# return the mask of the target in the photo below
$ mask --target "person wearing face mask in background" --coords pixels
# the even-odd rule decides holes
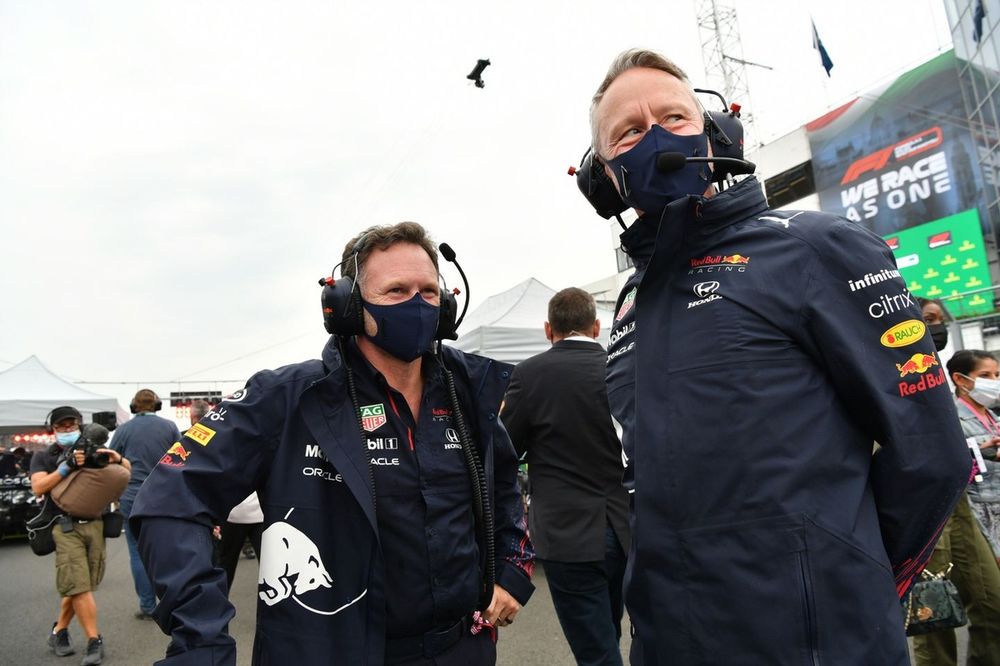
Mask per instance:
[[[56,588],[61,598],[60,611],[48,637],[48,646],[58,656],[68,656],[75,652],[69,632],[69,624],[75,617],[83,630],[87,640],[84,656],[81,662],[84,666],[101,664],[104,656],[104,642],[98,628],[97,604],[93,593],[102,581],[105,569],[105,539],[102,519],[81,519],[67,514],[56,506],[48,495],[62,480],[85,464],[84,450],[70,448],[80,440],[83,417],[80,411],[71,406],[60,406],[51,411],[46,421],[57,441],[47,449],[33,456],[30,469],[31,491],[38,497],[46,496],[46,511],[52,509],[62,515],[52,533],[55,544]],[[98,448],[95,453],[107,456],[108,463],[122,465],[126,470],[131,468],[130,461],[112,449]]]
[[[958,590],[968,616],[968,665],[973,666],[1000,666],[1000,571],[990,544],[972,513],[967,496],[981,492],[984,483],[999,484],[1000,479],[988,479],[988,474],[971,483],[967,494],[963,495],[941,533],[925,570],[935,574],[950,570],[949,577]],[[970,399],[961,385],[969,386],[969,376],[996,374],[997,362],[986,352],[965,350],[954,354],[947,364],[948,372],[956,386],[956,402],[964,433],[985,445],[995,443],[996,437],[988,433],[979,416],[991,421],[989,413],[975,397],[990,400],[978,392]],[[917,666],[957,666],[958,656],[955,630],[948,629],[912,637]],[[942,303],[936,300],[920,299],[924,320],[939,352],[946,346],[948,338],[945,322],[950,318]],[[996,466],[996,461],[985,464]]]
[[[948,344],[949,336],[948,323],[952,321],[952,317],[941,300],[937,299],[918,298],[917,302],[921,310],[928,334],[931,338],[938,352],[944,352]]]
[[[971,462],[932,341],[884,240],[850,220],[815,211],[770,210],[758,180],[751,175],[720,192],[712,183],[731,163],[710,164],[723,150],[716,118],[704,113],[683,71],[658,53],[632,49],[614,60],[591,102],[592,174],[601,174],[639,217],[620,237],[636,268],[619,296],[608,351],[607,379],[610,408],[621,426],[628,463],[625,480],[633,487],[632,544],[626,576],[626,606],[635,629],[631,664],[909,664],[899,602],[932,553],[933,544],[967,483]]]
[[[997,448],[1000,443],[1000,426],[991,410],[1000,400],[1000,371],[997,360],[991,353],[978,350],[963,350],[956,353],[948,363],[948,370],[956,389],[956,404],[965,436],[975,438],[984,462],[983,481],[971,484],[967,493],[972,510],[1000,565],[1000,461],[997,457]]]
[[[153,615],[172,639],[162,664],[234,666],[235,646],[226,626],[235,613],[227,598],[226,573],[211,566],[211,528],[224,520],[234,506],[256,490],[263,516],[253,664],[405,664],[409,666],[476,666],[496,663],[496,627],[509,626],[531,594],[533,557],[517,483],[517,461],[513,446],[497,416],[511,367],[436,344],[446,313],[445,328],[454,329],[454,301],[441,295],[436,247],[419,224],[408,222],[366,229],[345,245],[340,279],[324,279],[324,321],[331,336],[319,359],[259,373],[185,433],[147,478],[135,502],[130,525],[137,530],[140,552],[161,601]],[[492,541],[484,536],[491,523],[480,500],[492,509]]]

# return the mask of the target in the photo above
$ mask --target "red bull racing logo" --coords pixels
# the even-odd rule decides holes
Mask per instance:
[[[738,253],[727,255],[711,255],[698,258],[691,258],[689,274],[694,274],[716,272],[744,272],[750,261],[750,257]]]
[[[902,364],[896,364],[896,367],[900,374],[899,377],[905,377],[910,374],[923,374],[933,366],[938,366],[939,364],[935,356],[921,353],[916,353],[910,357],[907,361]]]

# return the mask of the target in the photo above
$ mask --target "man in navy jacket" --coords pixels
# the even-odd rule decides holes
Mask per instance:
[[[226,597],[225,573],[211,565],[211,527],[252,491],[257,491],[264,514],[254,664],[329,664],[492,664],[495,660],[495,627],[509,624],[530,595],[533,554],[526,535],[513,447],[497,415],[511,367],[444,347],[433,353],[441,302],[436,250],[419,224],[403,223],[367,229],[345,247],[343,269],[351,302],[364,319],[363,334],[332,336],[320,359],[256,374],[242,390],[228,397],[165,454],[140,491],[132,515],[144,561],[161,600],[153,615],[172,639],[163,664],[235,664],[235,648],[226,628],[234,612]],[[474,485],[463,457],[467,445],[479,459],[486,500],[494,511],[495,586],[484,590],[484,523],[473,515]],[[458,406],[449,398],[448,371],[453,374]]]
[[[630,50],[618,56],[594,98],[591,114],[595,160],[639,218],[620,238],[637,267],[619,296],[607,360],[610,407],[621,424],[633,488],[633,543],[626,580],[626,603],[635,628],[632,664],[909,664],[899,600],[928,559],[939,531],[967,482],[971,465],[939,359],[889,249],[881,239],[848,220],[817,212],[770,211],[758,182],[752,176],[717,194],[708,165],[690,162],[664,172],[656,166],[662,152],[702,158],[713,155],[703,112],[683,72],[657,53]]]

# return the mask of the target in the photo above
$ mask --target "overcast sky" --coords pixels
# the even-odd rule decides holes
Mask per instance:
[[[676,60],[700,87],[705,81],[694,0],[625,1],[385,2],[2,1],[0,5],[0,371],[34,353],[56,372],[72,380],[142,382],[182,380],[195,383],[151,385],[158,390],[235,389],[254,371],[318,356],[325,340],[316,281],[334,266],[347,239],[369,224],[416,220],[454,248],[472,283],[472,306],[532,276],[556,289],[595,281],[615,272],[612,228],[593,213],[565,172],[589,144],[588,101],[614,55],[634,45],[657,49]],[[744,58],[774,68],[749,70],[758,137],[768,141],[806,122],[853,94],[951,47],[940,0],[837,1],[737,0]],[[828,80],[811,45],[810,12],[836,67]],[[480,90],[464,78],[479,57],[492,59]],[[138,385],[84,385],[88,389],[118,396],[125,405]],[[460,281],[455,270],[444,270],[449,283]]]

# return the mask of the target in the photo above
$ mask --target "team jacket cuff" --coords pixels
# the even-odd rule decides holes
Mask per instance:
[[[497,563],[496,582],[499,585],[518,601],[522,606],[526,604],[530,598],[535,588],[526,574],[516,566],[506,561],[501,561]]]

